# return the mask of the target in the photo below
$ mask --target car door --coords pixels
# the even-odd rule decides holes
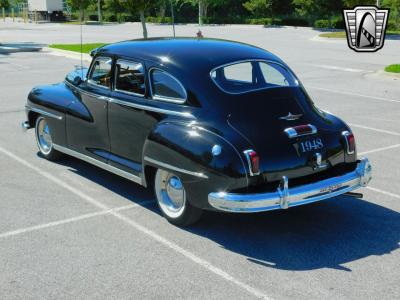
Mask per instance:
[[[113,61],[111,57],[97,57],[94,60],[88,73],[88,79],[79,86],[80,100],[71,104],[70,109],[74,113],[68,115],[66,123],[68,144],[69,148],[76,151],[104,162],[107,162],[110,149],[110,144],[108,135],[107,118],[108,101],[109,99],[112,80],[112,63]]]
[[[186,98],[186,93],[183,87],[175,78],[164,71],[154,68],[149,71],[151,89],[146,89],[146,79],[145,66],[141,62],[129,60],[117,60],[115,64],[115,82],[108,111],[108,119],[111,151],[110,160],[111,164],[131,173],[138,174],[142,172],[142,155],[143,147],[148,135],[163,116],[161,112],[157,113],[155,108],[166,108],[165,105],[172,105],[185,102]]]

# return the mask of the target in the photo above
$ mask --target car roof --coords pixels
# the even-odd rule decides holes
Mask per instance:
[[[229,63],[242,60],[255,59],[260,59],[274,61],[283,63],[278,57],[267,51],[261,48],[246,44],[227,40],[202,38],[154,38],[150,39],[144,39],[125,41],[107,45],[95,50],[93,55],[113,55],[128,58],[145,60],[167,66],[173,66],[182,70],[192,71],[196,68],[210,71],[214,68]]]

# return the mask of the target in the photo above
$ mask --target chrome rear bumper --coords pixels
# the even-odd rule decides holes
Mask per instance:
[[[371,179],[371,166],[367,158],[364,158],[359,161],[355,170],[346,174],[317,182],[305,185],[289,188],[289,182],[288,177],[284,176],[277,190],[273,192],[254,194],[240,194],[220,192],[209,193],[208,200],[211,206],[219,210],[230,212],[241,212],[245,213],[258,212],[279,209],[286,209],[290,207],[306,204],[334,197],[367,185]]]

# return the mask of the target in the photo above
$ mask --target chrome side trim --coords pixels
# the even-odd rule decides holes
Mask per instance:
[[[208,197],[209,204],[218,210],[233,212],[249,213],[280,209],[284,209],[295,206],[302,205],[335,197],[349,192],[358,188],[367,186],[372,177],[372,168],[367,158],[363,158],[359,162],[355,170],[340,176],[330,178],[325,180],[296,187],[289,188],[289,179],[284,175],[276,191],[272,192],[253,194],[241,194],[221,192],[210,193]]]
[[[53,118],[60,120],[64,119],[63,118],[63,116],[48,112],[41,109],[35,108],[28,106],[26,106],[26,108],[27,110],[35,112],[41,114],[41,115]]]
[[[93,165],[103,169],[120,176],[132,181],[141,185],[143,185],[143,179],[140,177],[124,171],[108,164],[95,159],[78,152],[62,146],[55,144],[53,144],[53,148],[58,151],[74,157],[82,160]]]
[[[191,113],[187,112],[181,112],[168,110],[155,107],[152,107],[134,103],[130,102],[128,102],[113,98],[109,98],[110,103],[114,103],[130,107],[141,109],[148,111],[156,112],[166,114],[184,117],[187,118],[195,118]]]
[[[145,162],[146,161],[164,168],[182,173],[190,175],[197,177],[208,179],[208,176],[204,174],[205,173],[191,171],[176,167],[169,164],[164,163],[146,156],[144,158]]]

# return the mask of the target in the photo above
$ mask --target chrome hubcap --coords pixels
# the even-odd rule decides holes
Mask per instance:
[[[52,146],[52,141],[49,127],[45,119],[41,117],[38,121],[36,128],[37,132],[36,131],[38,145],[41,152],[46,155],[51,152]]]
[[[180,178],[173,174],[167,171],[161,170],[157,171],[155,186],[157,198],[160,207],[166,215],[172,218],[176,218],[180,216],[183,212],[185,207],[186,200],[186,196],[184,188]]]

